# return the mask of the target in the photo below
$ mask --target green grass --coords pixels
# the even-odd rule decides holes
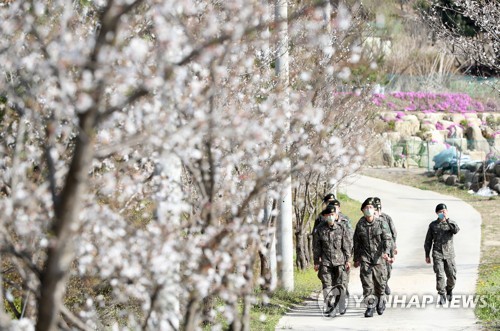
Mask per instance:
[[[350,218],[353,228],[355,227],[359,219],[361,218],[362,214],[360,210],[361,202],[354,200],[350,198],[346,195],[344,194],[338,194],[338,198],[341,203],[341,212]]]
[[[295,291],[289,292],[282,290],[278,290],[269,298],[269,302],[266,304],[260,302],[253,306],[251,310],[251,323],[250,330],[274,331],[280,319],[288,309],[303,302],[307,298],[315,291],[321,289],[321,283],[317,276],[316,272],[311,268],[304,271],[295,270],[294,276],[295,284]]]
[[[500,326],[500,265],[496,264],[481,265],[479,269],[479,274],[480,276],[477,285],[476,291],[478,295],[485,296],[486,305],[477,304],[475,311],[476,315],[482,322],[484,328],[488,330],[498,330]]]

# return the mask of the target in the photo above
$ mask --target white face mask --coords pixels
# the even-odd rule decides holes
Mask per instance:
[[[328,216],[327,215],[326,220],[330,226],[331,225],[333,224],[335,220],[333,216]]]
[[[363,212],[365,216],[369,217],[374,215],[374,210],[372,209],[365,209]]]

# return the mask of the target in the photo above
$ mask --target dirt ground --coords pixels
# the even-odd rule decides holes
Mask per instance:
[[[470,194],[467,191],[454,187],[447,186],[443,183],[439,182],[436,176],[422,168],[412,168],[408,169],[402,168],[393,168],[381,167],[379,168],[372,167],[361,170],[362,174],[394,182],[415,187],[426,190],[430,190],[457,197],[468,203],[476,209],[482,215],[482,233],[481,256],[481,264],[490,264],[496,265],[500,264],[500,227],[498,226],[500,221],[500,197],[483,197]]]

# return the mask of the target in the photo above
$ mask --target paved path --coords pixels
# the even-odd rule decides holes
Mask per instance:
[[[303,305],[293,309],[279,321],[276,330],[427,330],[435,329],[448,330],[479,330],[473,308],[463,308],[462,299],[474,294],[480,253],[480,233],[481,215],[469,205],[457,198],[364,176],[350,177],[338,190],[355,200],[362,201],[369,196],[377,196],[381,199],[384,212],[388,213],[394,220],[398,233],[397,243],[399,251],[389,283],[393,294],[387,298],[393,303],[381,317],[375,313],[374,318],[364,318],[365,305],[354,302],[361,297],[362,291],[359,275],[359,268],[352,270],[350,281],[350,290],[352,294],[347,313],[343,316],[338,315],[334,318],[322,316],[320,305],[323,299],[317,297],[320,291],[314,294]],[[454,292],[456,299],[452,302],[456,307],[437,307],[436,302],[435,277],[432,266],[425,263],[423,245],[428,225],[435,218],[434,207],[441,202],[445,203],[448,207],[450,217],[458,223],[460,231],[454,238],[457,269],[457,282]],[[424,299],[433,301],[428,303],[422,308]],[[318,279],[318,289],[322,288]]]

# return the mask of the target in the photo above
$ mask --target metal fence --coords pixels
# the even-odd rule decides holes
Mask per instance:
[[[481,140],[481,141],[465,139],[450,139],[443,143],[434,143],[426,141],[420,141],[416,140],[397,143],[392,145],[392,160],[388,161],[393,163],[392,166],[409,168],[414,167],[425,168],[429,171],[433,170],[437,165],[437,169],[441,167],[440,162],[444,160],[449,164],[445,165],[455,168],[471,163],[500,160],[500,141],[498,137],[497,140]]]

